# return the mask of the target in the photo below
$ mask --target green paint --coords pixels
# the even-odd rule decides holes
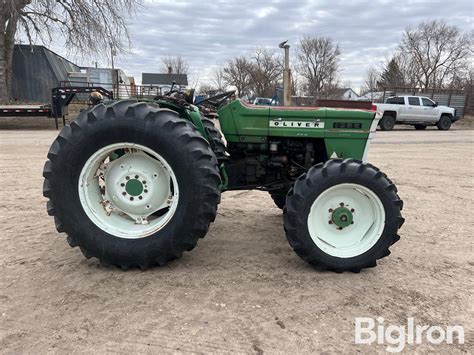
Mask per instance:
[[[185,119],[193,123],[197,130],[207,139],[209,139],[202,123],[201,116],[199,110],[197,106],[191,105],[184,106],[180,104],[171,102],[166,100],[157,100],[153,102],[163,108],[167,108],[176,112],[180,117]]]
[[[374,112],[362,110],[333,109],[329,108],[306,108],[284,109],[280,107],[258,106],[243,105],[240,100],[235,100],[218,111],[221,129],[228,142],[264,143],[272,137],[283,137],[324,139],[328,159],[334,153],[340,158],[349,158],[362,159],[371,124],[374,118]]]
[[[338,207],[332,212],[331,219],[333,223],[337,226],[341,228],[345,228],[353,223],[353,215],[350,210],[345,207]]]
[[[132,196],[137,196],[141,194],[143,192],[144,188],[142,184],[139,180],[135,179],[130,179],[126,184],[125,189],[128,194]]]

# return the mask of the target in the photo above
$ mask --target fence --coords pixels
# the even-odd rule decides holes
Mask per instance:
[[[90,87],[101,87],[113,93],[114,99],[152,99],[167,92],[172,88],[167,85],[155,86],[150,85],[120,84],[87,82],[63,81],[61,83],[61,87],[75,86]],[[77,94],[74,102],[86,102],[90,99],[87,94]],[[174,89],[180,89],[180,86],[176,85]]]
[[[292,96],[292,106],[297,106],[320,107],[342,108],[363,109],[372,109],[372,101],[357,101],[351,100],[329,99],[319,99],[315,97],[307,96]]]

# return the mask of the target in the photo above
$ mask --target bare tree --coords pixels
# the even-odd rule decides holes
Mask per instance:
[[[379,87],[378,83],[380,80],[380,74],[378,70],[374,67],[369,67],[369,68],[366,73],[366,77],[364,85],[361,93],[363,94],[372,92],[377,91]]]
[[[338,45],[334,43],[332,39],[328,37],[310,37],[306,36],[301,39],[299,49],[297,54],[299,74],[305,79],[307,92],[308,94],[316,96],[321,96],[328,92],[337,86],[338,76],[338,63],[340,52]]]
[[[0,4],[0,101],[7,101],[10,93],[12,60],[15,37],[22,32],[28,39],[30,43],[39,41],[45,44],[50,43],[55,37],[60,36],[65,39],[66,46],[83,54],[100,53],[109,54],[103,49],[112,47],[116,51],[124,50],[124,43],[129,40],[126,19],[121,15],[130,13],[141,0],[93,0],[71,1],[37,0],[3,0]]]
[[[240,97],[250,93],[250,88],[251,78],[249,72],[252,65],[250,61],[246,57],[241,56],[230,60],[224,68],[223,70],[225,82],[230,86],[234,86],[237,91],[237,96]]]
[[[199,88],[199,93],[204,94],[209,94],[211,92],[215,92],[217,89],[211,85],[209,84],[201,84]]]
[[[189,66],[185,59],[184,59],[180,56],[165,56],[160,58],[163,64],[163,69],[166,73],[170,71],[175,74],[188,74],[189,68]]]
[[[271,97],[275,90],[277,82],[282,78],[283,68],[282,61],[276,53],[263,49],[258,48],[251,60],[251,64],[249,67],[249,73],[251,80],[251,85],[253,93],[258,96]]]
[[[296,69],[291,69],[291,94],[294,95],[298,95],[301,89],[301,78]]]
[[[461,69],[466,67],[470,54],[469,49],[473,39],[468,34],[461,34],[456,26],[451,26],[442,21],[436,21],[423,22],[415,28],[407,28],[404,33],[400,45],[400,53],[409,59],[411,68],[415,69],[413,73],[417,81],[417,85],[423,88],[441,86],[452,79]]]
[[[212,76],[212,84],[216,87],[217,91],[222,92],[226,91],[227,87],[225,76],[224,69],[219,67],[214,70]]]

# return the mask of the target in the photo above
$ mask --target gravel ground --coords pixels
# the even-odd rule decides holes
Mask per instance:
[[[386,344],[354,345],[354,317],[383,317],[386,324],[406,325],[407,317],[415,317],[415,324],[464,325],[466,341],[465,345],[407,345],[407,351],[446,353],[473,353],[473,244],[474,220],[472,213],[474,172],[473,155],[474,131],[460,130],[441,132],[437,130],[378,132],[368,159],[387,173],[395,181],[405,202],[404,215],[406,222],[401,231],[401,240],[392,247],[392,255],[382,260],[377,267],[357,274],[314,271],[295,255],[288,245],[283,232],[281,211],[274,207],[268,194],[260,192],[230,192],[224,194],[218,216],[209,233],[192,252],[165,267],[144,271],[134,270],[123,272],[113,267],[103,267],[94,259],[86,260],[79,251],[68,246],[64,235],[56,233],[52,218],[47,216],[43,197],[41,172],[47,151],[57,132],[48,131],[0,130],[2,184],[0,204],[0,352],[7,353],[135,352],[202,353],[304,353],[317,352],[372,353],[384,351]]]

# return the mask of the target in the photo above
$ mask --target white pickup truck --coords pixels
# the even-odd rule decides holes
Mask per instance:
[[[388,98],[384,104],[376,104],[377,110],[383,116],[379,123],[380,128],[385,131],[392,130],[395,124],[400,124],[413,125],[418,130],[426,129],[427,126],[432,126],[436,125],[439,130],[447,130],[452,126],[450,125],[461,117],[456,117],[456,109],[445,106],[439,106],[437,103],[426,97],[412,96],[397,96]]]

